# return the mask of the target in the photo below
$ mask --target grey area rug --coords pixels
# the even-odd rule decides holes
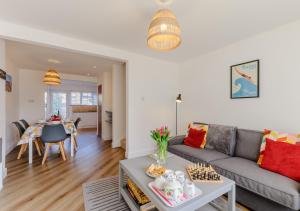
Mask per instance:
[[[120,201],[119,199],[118,178],[117,176],[115,177],[110,177],[102,179],[88,183],[83,184],[83,191],[85,210],[88,211],[131,211],[124,200]],[[226,198],[220,197],[208,205],[197,210],[200,211],[222,211],[227,210],[227,203]],[[236,210],[239,211],[243,210],[237,207]]]

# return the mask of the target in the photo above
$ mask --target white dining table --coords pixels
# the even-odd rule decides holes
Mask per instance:
[[[32,164],[33,160],[33,141],[37,138],[41,137],[42,133],[42,128],[43,130],[44,125],[48,124],[52,124],[51,122],[47,123],[47,122],[43,123],[38,123],[30,125],[25,131],[17,145],[28,144],[29,152],[28,154],[29,158],[28,160],[29,164]],[[65,122],[61,122],[61,123],[64,127],[65,130],[67,134],[70,134],[71,143],[70,146],[71,157],[75,156],[74,155],[75,143],[75,136],[77,135],[77,131],[73,121],[67,121]]]

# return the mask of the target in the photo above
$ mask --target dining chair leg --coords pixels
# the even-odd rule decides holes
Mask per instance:
[[[43,152],[45,148],[45,146],[44,141],[43,143],[40,137],[39,138],[38,136],[37,141],[40,147],[40,150]]]
[[[23,149],[23,152],[22,153],[26,152],[28,146],[28,142],[27,144],[23,144],[25,145]]]
[[[22,155],[26,152],[27,146],[27,144],[23,144],[23,146],[21,154]]]
[[[37,141],[34,141],[38,154],[40,157],[42,155],[41,152],[39,145]]]
[[[20,159],[23,153],[24,148],[24,144],[23,143],[20,147],[20,148],[17,159]]]
[[[42,162],[42,164],[43,166],[48,156],[49,148],[50,148],[50,144],[48,143],[47,142],[46,147],[44,155]]]
[[[60,152],[64,161],[66,161],[66,158],[64,148],[62,142],[59,142],[59,144]]]
[[[75,145],[74,143],[76,151],[78,150],[78,144],[77,139],[74,135],[74,141]]]

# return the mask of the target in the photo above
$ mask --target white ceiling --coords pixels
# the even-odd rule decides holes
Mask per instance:
[[[182,35],[183,41],[181,47],[170,53],[161,53],[155,52],[147,48],[146,43],[146,37],[148,25],[151,17],[159,7],[154,0],[58,0],[45,1],[37,0],[28,0],[24,1],[16,0],[0,0],[1,10],[0,15],[0,19],[36,28],[61,34],[94,42],[142,54],[161,58],[173,61],[181,61],[225,46],[231,43],[287,23],[295,20],[300,19],[300,0],[175,0],[170,7],[176,14],[182,29]]]
[[[22,43],[10,41],[7,41],[6,45],[7,47],[7,55],[18,68],[30,69],[35,70],[45,71],[50,68],[54,68],[61,73],[81,75],[94,77],[98,75],[99,72],[108,71],[112,70],[112,65],[118,62],[104,58],[93,56],[76,53],[71,52],[52,48]],[[59,64],[51,62],[51,60],[57,61],[61,62]],[[48,61],[50,58],[50,62]]]

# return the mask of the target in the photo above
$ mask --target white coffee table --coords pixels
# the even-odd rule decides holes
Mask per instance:
[[[202,195],[195,198],[183,204],[173,208],[165,205],[158,197],[148,186],[148,185],[153,179],[146,175],[145,172],[146,168],[151,164],[156,162],[148,156],[145,156],[136,158],[125,160],[120,161],[119,167],[120,171],[119,182],[119,186],[120,200],[122,196],[127,203],[131,210],[136,211],[140,210],[138,206],[131,196],[126,187],[125,181],[125,175],[127,175],[141,190],[151,201],[160,211],[188,211],[195,210],[202,207],[206,205],[215,199],[227,193],[228,193],[228,211],[235,211],[235,182],[229,179],[222,176],[224,182],[219,184],[203,183],[199,183],[195,185],[203,191]],[[180,157],[176,155],[172,155],[174,156],[169,157],[165,166],[169,169],[176,170],[180,170],[186,173],[185,167],[189,164],[191,164],[191,162]]]

